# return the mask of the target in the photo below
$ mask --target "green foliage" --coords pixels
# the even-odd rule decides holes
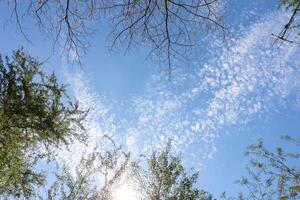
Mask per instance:
[[[295,9],[298,5],[300,1],[300,0],[281,0],[280,4],[281,3],[285,8],[290,8]]]
[[[57,146],[68,143],[71,138],[83,139],[75,129],[82,128],[81,123],[84,117],[84,112],[80,111],[77,104],[72,102],[64,103],[69,99],[65,93],[65,87],[57,83],[56,75],[52,74],[48,76],[41,69],[41,63],[30,56],[25,54],[23,50],[14,51],[12,58],[5,57],[5,63],[0,55],[0,158],[0,195],[11,195],[16,197],[20,196],[31,197],[34,193],[34,186],[42,185],[44,182],[43,174],[35,169],[36,163],[42,159],[50,156],[50,151],[41,151],[41,149],[48,149],[52,146]]]
[[[145,186],[144,186],[147,191],[147,199],[154,200],[199,200],[210,199],[212,198],[209,194],[202,190],[196,189],[195,184],[198,178],[198,173],[192,173],[190,176],[186,171],[181,161],[180,157],[172,155],[170,151],[171,149],[171,142],[169,142],[165,149],[158,153],[154,152],[151,157],[147,159],[148,161],[148,169],[145,176],[146,176],[147,182]]]
[[[111,145],[111,149],[105,151],[101,151],[101,147],[96,147],[92,153],[82,156],[79,165],[74,167],[75,168],[74,172],[68,168],[64,166],[62,170],[56,173],[56,177],[54,183],[50,187],[45,194],[40,194],[40,199],[54,200],[58,199],[65,200],[108,200],[112,199],[113,190],[113,186],[119,181],[121,177],[126,171],[129,164],[130,155],[122,151],[121,147],[116,145],[110,137],[105,136],[102,140]]]
[[[250,145],[247,149],[245,154],[252,158],[249,165],[247,167],[248,175],[247,177],[243,177],[237,182],[244,186],[248,189],[248,197],[242,199],[276,199],[280,200],[291,199],[298,199],[300,196],[300,167],[299,162],[300,154],[295,150],[297,152],[285,152],[282,147],[278,147],[273,151],[268,150],[265,146],[262,140],[259,140],[257,144]],[[295,139],[288,136],[283,136],[282,139],[292,142],[295,146],[295,149],[299,148],[300,142]]]
[[[62,171],[56,174],[56,179],[46,193],[39,195],[40,199],[45,199],[49,200],[53,199],[72,200],[70,199],[83,200],[96,199],[109,200],[113,199],[113,195],[118,186],[124,184],[133,184],[136,190],[140,192],[140,198],[146,200],[208,200],[213,198],[207,193],[198,189],[194,185],[197,180],[198,175],[195,173],[188,175],[179,157],[171,155],[170,150],[170,144],[162,151],[158,155],[156,151],[150,157],[146,157],[147,163],[145,168],[141,167],[138,162],[130,160],[130,153],[124,153],[121,147],[117,147],[114,142],[108,137],[102,139],[109,142],[113,144],[111,150],[101,151],[97,147],[91,154],[83,156],[79,165],[75,167],[75,171],[71,172],[68,168],[64,167]]]
[[[88,155],[88,158],[81,158],[80,165],[76,167],[76,171],[74,175],[69,171],[71,170],[64,166],[61,172],[56,174],[56,179],[47,192],[46,195],[40,195],[40,199],[55,200],[55,199],[68,200],[70,199],[83,200],[95,198],[99,199],[98,196],[97,189],[94,184],[92,179],[95,174],[95,169],[93,165],[95,161],[95,153]]]

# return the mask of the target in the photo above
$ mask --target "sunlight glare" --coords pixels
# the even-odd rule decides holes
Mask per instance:
[[[136,191],[134,190],[129,186],[125,184],[121,186],[114,191],[114,196],[113,194],[114,198],[112,199],[117,200],[138,200],[138,195]]]

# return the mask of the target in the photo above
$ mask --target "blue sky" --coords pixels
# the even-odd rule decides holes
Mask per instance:
[[[262,137],[271,148],[280,144],[279,135],[288,134],[298,137],[300,130],[300,87],[299,56],[300,51],[299,46],[287,44],[278,45],[271,37],[271,33],[278,33],[290,14],[279,10],[277,1],[244,1],[232,0],[225,3],[225,20],[231,31],[225,42],[213,36],[207,39],[204,45],[195,51],[188,63],[183,63],[174,73],[172,82],[167,80],[167,75],[157,63],[146,61],[147,49],[142,47],[125,55],[121,52],[108,52],[106,37],[109,27],[105,24],[90,40],[92,46],[82,60],[83,64],[81,68],[67,62],[65,58],[52,50],[51,41],[42,36],[30,20],[24,21],[24,25],[32,43],[27,42],[16,29],[14,23],[6,22],[10,17],[10,10],[1,2],[0,11],[1,34],[0,41],[0,54],[9,55],[11,51],[22,46],[33,56],[46,61],[45,70],[55,70],[62,82],[69,84],[70,92],[80,101],[82,108],[92,108],[87,118],[86,124],[90,138],[89,148],[75,142],[71,147],[71,152],[63,151],[58,157],[71,166],[78,162],[79,154],[89,152],[102,135],[109,134],[125,147],[137,154],[149,152],[164,145],[169,137],[174,140],[175,150],[182,153],[186,165],[200,170],[199,185],[216,195],[224,191],[235,192],[239,189],[233,186],[233,182],[245,173],[244,168],[247,161],[243,154],[245,147]]]

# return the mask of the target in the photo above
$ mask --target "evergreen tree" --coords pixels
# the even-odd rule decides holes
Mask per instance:
[[[83,128],[81,125],[85,112],[80,111],[77,104],[70,101],[65,92],[65,86],[58,84],[55,74],[46,75],[41,68],[42,63],[30,56],[25,54],[23,50],[16,50],[11,58],[5,56],[5,62],[0,55],[0,195],[10,195],[15,197],[22,196],[29,197],[34,194],[34,186],[39,186],[44,184],[44,175],[35,168],[37,163],[44,158],[50,158],[50,147],[63,145],[68,143],[71,139],[84,139],[78,130]]]

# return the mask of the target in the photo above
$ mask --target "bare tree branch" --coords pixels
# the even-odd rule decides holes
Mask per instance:
[[[285,3],[286,8],[288,8],[292,7],[292,12],[291,16],[288,21],[284,26],[284,27],[278,35],[274,34],[271,35],[277,38],[285,42],[294,43],[294,41],[287,38],[287,33],[292,29],[296,27],[299,27],[299,25],[294,25],[295,21],[297,15],[300,10],[300,0],[298,0],[296,3],[296,5],[294,7],[288,4],[287,6]]]
[[[126,52],[135,47],[139,47],[143,45],[149,49],[149,54],[147,57],[168,65],[169,77],[177,61],[189,58],[190,51],[198,45],[201,38],[197,33],[211,34],[219,31],[223,33],[227,30],[222,23],[222,14],[219,8],[220,4],[218,0],[120,0],[60,0],[56,1],[42,0],[32,0],[24,1],[12,0],[15,7],[19,4],[28,9],[22,11],[35,19],[38,26],[42,32],[54,36],[54,48],[58,42],[68,54],[72,54],[79,61],[83,52],[84,54],[89,46],[88,38],[94,31],[91,24],[99,21],[103,19],[111,20],[112,24],[111,30],[109,36],[111,43],[110,48],[111,50],[120,48]],[[17,8],[14,11],[18,26],[22,29]],[[213,30],[209,33],[205,31]]]

